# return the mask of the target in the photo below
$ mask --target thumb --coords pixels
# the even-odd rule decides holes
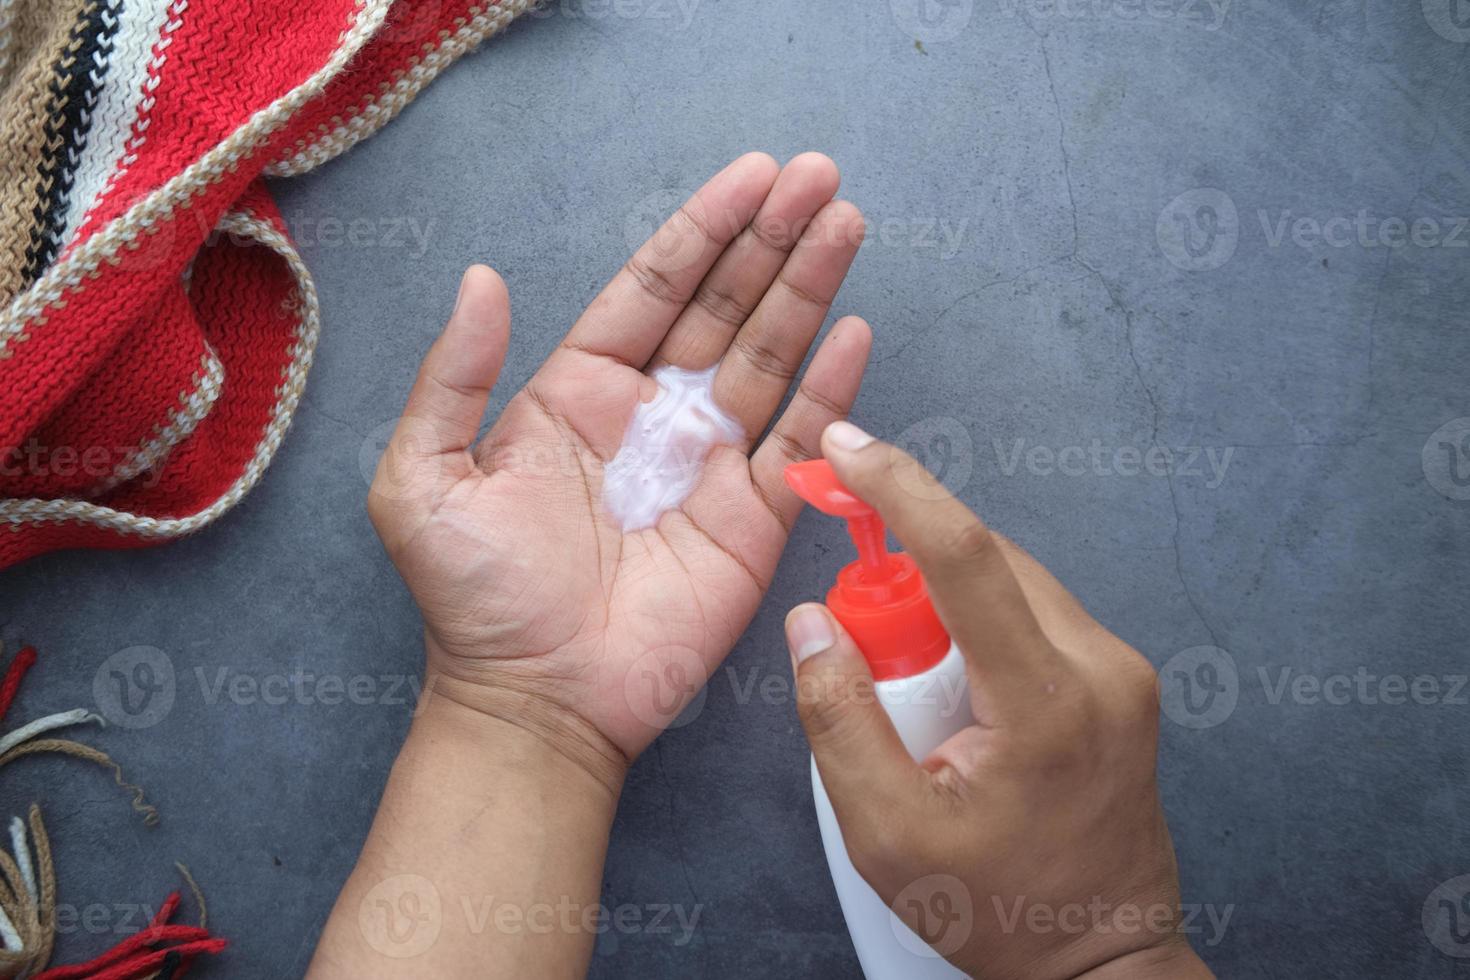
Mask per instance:
[[[466,459],[455,459],[474,442],[488,402],[489,395],[504,362],[509,339],[510,311],[508,292],[499,275],[484,265],[471,266],[463,275],[456,304],[445,328],[426,354],[402,414],[380,458],[369,493],[369,512],[380,532],[404,514],[422,513],[422,502],[444,483],[445,474],[459,476],[470,466]]]
[[[786,633],[795,672],[798,715],[807,735],[820,776],[850,845],[864,835],[859,824],[913,798],[912,792],[924,773],[908,752],[879,700],[870,668],[851,637],[826,607],[810,602],[792,609],[786,620]]]
[[[503,364],[509,340],[510,304],[507,289],[499,274],[485,265],[473,265],[463,275],[456,305],[442,334],[428,352],[408,398],[398,435],[410,435],[403,450],[426,457],[462,451],[474,443],[491,391]]]

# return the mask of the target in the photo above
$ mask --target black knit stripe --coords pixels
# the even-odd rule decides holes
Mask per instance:
[[[38,193],[25,274],[26,286],[35,281],[55,259],[61,246],[76,172],[92,126],[92,113],[107,75],[124,0],[91,0],[82,9],[70,35],[70,40],[50,83],[53,111],[44,128],[44,144],[37,184]]]

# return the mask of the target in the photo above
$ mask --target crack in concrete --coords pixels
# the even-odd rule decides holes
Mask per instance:
[[[360,439],[366,439],[368,435],[359,430],[346,420],[327,411],[309,397],[304,392],[301,397],[301,403],[310,408],[313,412],[334,423],[346,429]]]
[[[1163,449],[1159,439],[1163,413],[1158,397],[1148,382],[1135,344],[1135,314],[1123,300],[1120,289],[1111,284],[1104,274],[1081,256],[1081,237],[1076,195],[1072,176],[1070,155],[1067,145],[1066,124],[1044,35],[1023,15],[1022,20],[1038,39],[1045,73],[1056,114],[1059,152],[1071,217],[1073,241],[1070,259],[1096,279],[1109,298],[1112,307],[1122,315],[1124,323],[1124,342],[1134,369],[1135,378],[1149,405],[1151,414],[1150,440],[1153,447]],[[1171,470],[1166,476],[1173,516],[1172,547],[1176,575],[1186,601],[1215,646],[1223,649],[1220,639],[1189,584],[1185,571],[1181,536],[1183,517],[1174,476]],[[1168,327],[1157,314],[1149,313],[1161,326]]]
[[[993,289],[1015,284],[1050,266],[1072,259],[1070,255],[1062,255],[1023,269],[1013,276],[991,281],[962,293],[956,297],[932,319],[928,326],[911,334],[901,342],[899,346],[881,357],[872,361],[873,365],[881,364],[899,357],[913,345],[936,331],[941,323],[957,308],[963,303],[976,298]]]

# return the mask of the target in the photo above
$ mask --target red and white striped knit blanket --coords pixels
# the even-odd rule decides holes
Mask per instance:
[[[527,0],[0,0],[0,264],[0,540],[0,568],[55,549],[139,547],[163,542],[202,528],[229,510],[262,478],[297,408],[320,329],[316,293],[261,177],[303,173],[342,152],[388,121],[448,64],[533,5]]]

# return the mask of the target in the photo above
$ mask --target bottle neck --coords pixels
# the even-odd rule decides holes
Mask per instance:
[[[937,617],[918,567],[906,553],[886,554],[882,568],[875,571],[859,560],[844,567],[828,596],[828,607],[848,631],[867,660],[876,682],[908,677],[925,672],[942,660],[950,646],[950,638]]]

